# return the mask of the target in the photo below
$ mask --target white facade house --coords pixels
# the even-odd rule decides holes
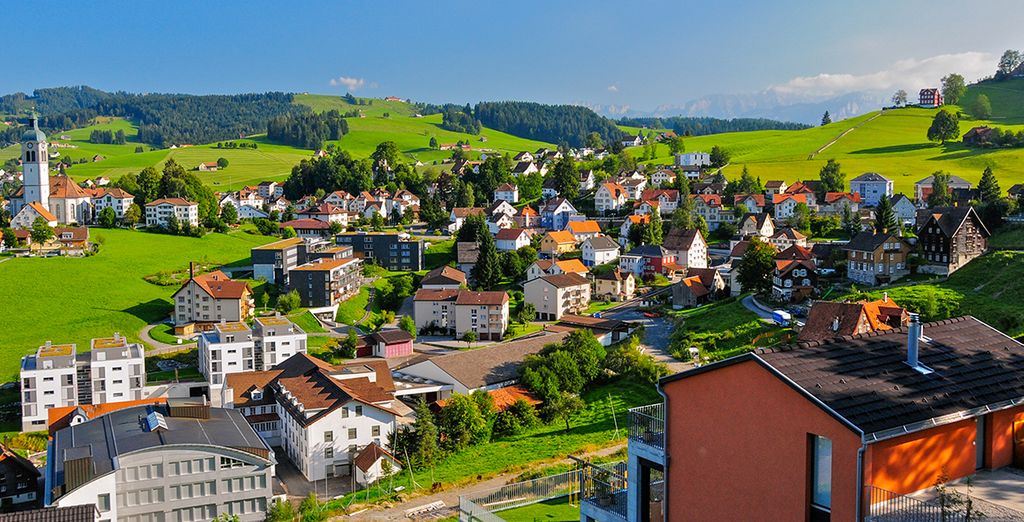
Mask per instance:
[[[626,203],[628,194],[625,188],[617,183],[607,182],[600,185],[595,193],[595,210],[602,212],[619,210]]]
[[[102,338],[92,339],[90,356],[89,371],[91,378],[91,404],[100,404],[139,400],[143,398],[142,392],[145,385],[145,367],[144,352],[142,346],[136,343],[128,343],[127,339],[119,334],[111,338]]]
[[[198,339],[199,370],[212,386],[224,385],[226,375],[234,373],[256,371],[253,332],[244,322],[224,322],[215,324],[213,329],[202,333]]]
[[[899,220],[905,226],[912,226],[916,221],[916,207],[912,201],[903,194],[896,194],[891,200],[894,212]]]
[[[877,173],[872,172],[868,172],[858,176],[850,181],[850,191],[859,194],[862,203],[868,206],[877,206],[882,196],[893,197],[894,181],[886,178]]]
[[[48,408],[78,405],[78,386],[75,356],[76,352],[74,343],[57,345],[47,342],[33,355],[27,355],[22,358],[20,375],[21,385],[22,431],[27,432],[38,431],[47,429]]]
[[[710,154],[705,152],[693,152],[678,154],[675,157],[676,165],[683,166],[711,166]]]
[[[158,226],[167,226],[170,216],[174,215],[180,225],[188,224],[192,226],[198,226],[199,222],[198,213],[198,204],[181,198],[161,198],[146,204],[145,211],[146,225],[151,227]]]
[[[707,268],[709,257],[708,245],[700,229],[674,229],[664,238],[663,247],[676,255],[676,263],[687,268]]]
[[[259,371],[273,369],[280,363],[291,358],[294,354],[306,353],[308,336],[300,327],[285,317],[277,315],[255,318],[253,325],[255,369]]]
[[[575,273],[548,275],[529,280],[523,285],[525,302],[532,304],[536,310],[538,319],[544,321],[558,321],[563,315],[582,313],[589,305],[591,289],[590,282],[587,278]]]
[[[582,258],[584,265],[590,267],[616,261],[620,253],[619,246],[610,238],[606,236],[599,236],[586,239],[581,246]]]
[[[796,206],[801,203],[808,205],[806,197],[802,194],[792,195],[784,194],[786,195],[775,195],[773,199],[775,219],[788,219],[794,215]]]
[[[132,204],[134,200],[134,196],[119,188],[111,188],[109,189],[99,189],[96,194],[92,198],[93,211],[95,216],[99,216],[99,212],[108,207],[113,209],[117,218],[120,219],[124,217],[125,213]]]
[[[530,234],[526,229],[518,228],[505,228],[498,231],[495,237],[496,248],[499,252],[514,251],[525,246],[530,246]]]
[[[500,185],[495,189],[494,196],[494,201],[506,201],[510,203],[517,203],[519,200],[519,192],[518,187],[514,184],[506,183]]]

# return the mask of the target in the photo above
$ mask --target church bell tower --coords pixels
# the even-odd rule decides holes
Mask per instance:
[[[49,210],[49,203],[48,199],[50,191],[47,143],[45,134],[39,130],[37,117],[32,115],[29,122],[30,128],[22,135],[21,154],[23,170],[24,205],[34,202],[40,203],[43,208]]]

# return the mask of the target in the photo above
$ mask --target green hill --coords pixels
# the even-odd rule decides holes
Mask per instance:
[[[686,151],[708,151],[717,144],[732,154],[731,165],[724,170],[728,176],[737,176],[744,165],[761,180],[780,179],[788,182],[815,178],[827,159],[837,159],[849,180],[864,172],[873,171],[895,180],[896,192],[912,193],[913,183],[938,170],[945,170],[976,183],[986,167],[992,167],[1004,189],[1015,183],[1024,182],[1024,149],[971,149],[958,142],[941,145],[927,141],[926,132],[937,109],[906,108],[871,113],[819,127],[795,131],[761,131],[730,133],[686,138]],[[966,104],[981,92],[989,93],[995,115],[991,121],[974,120],[965,115],[960,124],[962,134],[974,126],[985,125],[1022,130],[1024,125],[1024,79],[969,87]],[[672,161],[667,146],[659,146],[655,164],[668,164]],[[644,153],[641,147],[629,150],[637,157]],[[820,152],[816,152],[833,140],[837,141]]]

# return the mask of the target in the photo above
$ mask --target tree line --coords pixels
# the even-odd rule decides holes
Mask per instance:
[[[617,121],[620,125],[658,129],[672,129],[677,135],[686,136],[697,136],[733,132],[764,130],[801,130],[811,127],[802,123],[786,122],[763,118],[742,118],[724,119],[708,117],[690,117],[677,116],[664,118],[652,117],[642,117],[622,118]]]
[[[108,130],[94,130],[90,132],[89,142],[95,144],[124,144],[126,141],[126,137],[124,131],[119,129],[115,132]]]
[[[310,149],[320,149],[325,141],[337,140],[349,132],[348,123],[336,109],[321,113],[307,112],[295,112],[272,117],[267,124],[267,136],[269,140],[296,147]]]
[[[463,108],[453,105],[446,105],[441,112],[442,114],[442,121],[441,128],[455,132],[477,135],[481,133],[481,126],[480,121],[473,117],[473,112],[468,104]]]
[[[503,102],[481,102],[476,105],[473,114],[484,126],[521,137],[575,147],[583,147],[587,142],[587,137],[595,131],[605,143],[617,142],[623,134],[612,121],[597,114],[589,108],[572,105],[548,105],[530,102],[505,101]]]

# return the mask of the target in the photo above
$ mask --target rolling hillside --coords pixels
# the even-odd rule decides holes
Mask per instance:
[[[1004,189],[1015,183],[1024,182],[1024,149],[983,150],[967,148],[960,143],[936,144],[927,140],[926,132],[937,109],[906,108],[871,113],[825,126],[797,131],[763,131],[722,134],[687,138],[684,143],[687,151],[709,151],[712,146],[719,145],[732,153],[732,163],[725,171],[728,176],[737,176],[743,165],[762,180],[781,179],[790,182],[802,179],[816,178],[820,169],[829,158],[840,162],[848,180],[864,172],[873,171],[895,180],[896,192],[911,193],[914,182],[938,170],[945,170],[976,183],[986,167],[992,167]],[[995,115],[991,121],[964,119],[960,123],[962,133],[977,125],[986,125],[1024,130],[1024,79],[970,87],[966,103],[983,91],[991,97]],[[659,156],[653,163],[666,164],[672,162],[666,146],[659,146]],[[819,148],[841,135],[833,145],[809,159]],[[637,156],[644,152],[641,147],[632,151]],[[842,134],[857,125],[853,131]]]

